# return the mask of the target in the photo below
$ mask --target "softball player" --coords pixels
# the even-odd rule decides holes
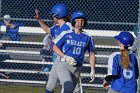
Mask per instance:
[[[50,14],[53,16],[53,27],[50,27],[48,26],[40,19],[39,14],[39,10],[36,9],[35,11],[36,15],[34,16],[35,18],[39,23],[45,32],[50,33],[50,36],[51,34],[53,38],[55,38],[63,31],[73,29],[73,27],[72,27],[70,22],[67,21],[69,21],[68,16],[68,10],[66,6],[62,4],[56,4],[52,9]],[[46,86],[46,92],[44,93],[53,93],[53,91],[56,85],[58,80],[56,72],[57,61],[60,61],[55,59],[57,58],[53,58],[53,62],[55,62],[52,67],[51,70],[49,77],[49,79]],[[56,55],[54,52],[54,56],[56,57]],[[81,87],[76,87],[79,88]],[[78,88],[77,90],[79,90]]]
[[[90,59],[91,71],[90,76],[91,74],[91,79],[94,80],[94,76],[95,56],[94,52],[95,50],[94,44],[92,39],[88,34],[83,31],[82,30],[83,27],[86,26],[87,21],[86,19],[86,15],[82,12],[78,11],[80,12],[74,12],[72,15],[71,22],[74,28],[74,30],[63,31],[58,37],[54,39],[54,43],[55,43],[53,50],[54,48],[54,52],[55,52],[61,56],[61,60],[57,65],[57,74],[60,81],[62,85],[63,93],[73,93],[73,91],[79,79],[80,74],[82,65],[83,65],[84,56],[86,51],[88,50],[90,55]]]
[[[120,52],[116,52],[111,54],[108,61],[108,75],[105,79],[105,83],[104,81],[103,86],[104,88],[108,88],[108,86],[110,83],[111,87],[108,92],[109,93],[136,93],[137,89],[137,83],[136,79],[138,78],[139,74],[139,70],[137,60],[134,53],[127,48],[131,46],[132,46],[134,41],[134,38],[131,33],[125,31],[123,32],[122,32],[118,35],[114,37],[114,38],[118,40],[118,44],[120,48]]]
[[[40,18],[39,16],[40,14],[39,10],[36,9],[35,12],[36,15],[34,17],[39,23],[40,25],[46,33],[50,33],[51,34],[53,38],[55,38],[63,31],[67,30],[72,29],[71,23],[66,21],[68,21],[68,11],[67,7],[63,4],[56,4],[52,9],[50,13],[51,14],[53,18],[53,22],[56,24],[54,25],[51,27],[50,27],[43,22]]]

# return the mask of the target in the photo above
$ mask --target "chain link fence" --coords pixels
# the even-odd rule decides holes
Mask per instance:
[[[90,79],[89,74],[90,70],[89,65],[88,56],[85,57],[85,64],[82,70],[82,85],[84,89],[92,90],[94,89],[101,90],[106,92],[102,87],[103,79],[107,73],[107,64],[108,58],[111,53],[119,50],[119,49],[111,33],[117,31],[134,31],[135,26],[137,25],[138,20],[138,16],[139,0],[73,0],[35,0],[0,0],[0,20],[3,24],[3,16],[9,14],[13,22],[18,23],[23,27],[30,27],[23,31],[19,32],[21,39],[20,41],[14,41],[10,40],[2,26],[1,27],[0,37],[2,45],[0,49],[0,80],[1,84],[11,84],[20,85],[29,85],[44,86],[48,78],[48,72],[43,72],[41,67],[47,66],[50,70],[52,65],[51,54],[47,56],[47,60],[42,60],[42,55],[39,54],[43,46],[42,41],[46,34],[39,32],[41,30],[33,29],[40,27],[39,23],[33,18],[35,13],[34,12],[35,9],[39,9],[41,13],[41,19],[47,24],[51,27],[52,19],[49,13],[54,5],[58,3],[63,3],[68,7],[70,16],[72,12],[80,10],[85,12],[88,18],[88,24],[85,28],[86,31],[91,30],[93,34],[99,32],[99,35],[93,35],[95,43],[96,51],[96,58],[95,79],[93,83],[89,83]]]

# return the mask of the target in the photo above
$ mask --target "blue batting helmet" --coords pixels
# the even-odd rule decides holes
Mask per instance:
[[[84,26],[86,26],[87,22],[87,19],[85,13],[84,13],[80,11],[76,12],[75,11],[72,15],[71,20],[71,22],[74,27],[75,23],[75,19],[80,18],[84,18],[85,22]]]
[[[52,9],[50,13],[51,15],[55,15],[55,17],[59,19],[63,18],[63,17],[68,15],[68,8],[63,4],[56,4]]]
[[[114,37],[116,39],[121,42],[124,46],[129,47],[133,45],[134,39],[133,35],[129,32],[125,31],[123,32],[122,32],[118,35]]]

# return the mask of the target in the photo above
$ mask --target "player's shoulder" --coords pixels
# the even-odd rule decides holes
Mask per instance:
[[[69,22],[67,22],[65,23],[67,27],[71,30],[73,29],[73,27],[71,23]]]
[[[93,37],[91,35],[84,31],[82,31],[83,36],[88,38],[89,39],[93,39]]]
[[[120,52],[112,52],[114,53],[110,54],[110,57],[116,57],[120,56]]]
[[[65,24],[69,26],[72,26],[70,22],[66,22]]]
[[[63,31],[59,34],[61,35],[56,36],[58,37],[53,40],[54,43],[58,42],[61,38],[64,38],[68,35],[74,31],[70,30],[66,30],[64,31]]]
[[[120,62],[120,52],[112,52],[114,53],[110,54],[108,62],[108,64],[110,64],[111,68],[114,63],[115,63],[115,64],[119,62]]]
[[[56,24],[49,28],[57,28],[61,26],[57,23],[58,24]]]
[[[136,58],[136,54],[131,50],[129,50],[129,54],[131,58]]]
[[[64,30],[66,31],[62,31],[60,35],[63,36],[69,34],[73,32],[72,30]]]

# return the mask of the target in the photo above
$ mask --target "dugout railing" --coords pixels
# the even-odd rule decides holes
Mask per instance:
[[[26,38],[26,39],[22,41],[18,41],[0,40],[0,42],[2,45],[2,47],[0,49],[1,60],[0,61],[0,73],[2,73],[0,78],[0,82],[22,84],[32,84],[45,85],[48,78],[49,72],[43,72],[39,70],[38,72],[37,68],[40,67],[45,64],[52,65],[53,65],[53,63],[49,61],[50,62],[45,62],[41,61],[40,49],[43,47],[43,43],[40,41],[33,40],[31,41]],[[96,44],[96,41],[99,44],[95,45],[95,46],[96,48],[96,54],[95,77],[95,81],[92,83],[88,82],[90,81],[90,73],[89,75],[90,70],[90,66],[88,60],[88,54],[85,55],[85,62],[83,66],[82,75],[81,73],[82,79],[82,86],[85,87],[102,88],[102,86],[103,78],[106,76],[107,72],[107,62],[109,55],[113,52],[118,51],[119,47],[114,45],[111,45],[107,43],[103,42],[98,42],[99,37],[100,38],[103,39],[100,41],[104,41],[111,42],[110,40],[112,40],[114,42],[112,37],[118,34],[119,32],[120,31],[116,31],[96,30],[90,30],[84,29],[84,31],[88,33],[95,38],[95,44]],[[41,37],[45,35],[45,32],[39,27],[20,27],[19,32],[20,34],[25,36],[26,34],[28,38],[28,34],[29,35],[34,38],[36,38],[36,35]],[[4,34],[5,34],[5,30],[6,30],[4,26],[2,26],[1,29],[1,33]],[[4,78],[3,73],[5,76],[5,74],[10,76],[10,78]],[[106,36],[108,38],[112,38],[109,40],[105,40]],[[50,57],[52,56],[47,56]]]

